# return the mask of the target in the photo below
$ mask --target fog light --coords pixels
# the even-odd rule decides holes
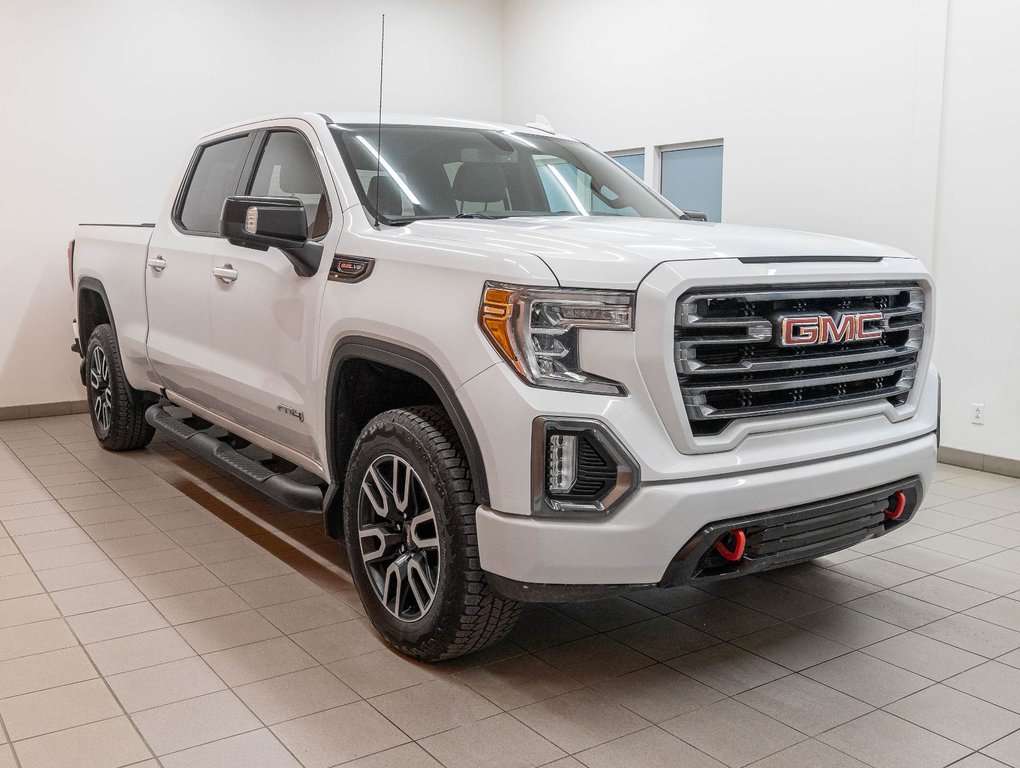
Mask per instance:
[[[547,488],[550,493],[566,493],[572,489],[577,479],[577,436],[572,434],[551,434],[548,439],[547,460]]]

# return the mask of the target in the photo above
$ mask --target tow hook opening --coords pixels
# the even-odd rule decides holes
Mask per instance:
[[[895,520],[899,519],[905,510],[907,501],[906,494],[902,491],[896,491],[893,495],[889,497],[889,505],[884,512],[886,518],[890,520]]]
[[[726,560],[732,562],[738,562],[743,558],[746,545],[746,535],[743,529],[735,529],[728,532],[718,539],[715,545],[715,550]]]

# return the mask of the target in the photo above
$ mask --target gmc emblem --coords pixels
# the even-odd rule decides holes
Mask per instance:
[[[822,313],[810,315],[779,316],[780,332],[779,342],[781,346],[811,346],[871,340],[881,338],[883,333],[882,323],[884,316],[882,312],[863,312],[859,313],[841,313],[835,317]]]

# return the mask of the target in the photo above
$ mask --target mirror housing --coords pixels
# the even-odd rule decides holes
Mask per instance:
[[[220,234],[233,245],[265,251],[272,247],[282,250],[290,261],[299,276],[310,277],[316,273],[321,261],[322,247],[320,243],[308,240],[306,213],[302,202],[295,198],[232,196],[225,199],[220,218]]]

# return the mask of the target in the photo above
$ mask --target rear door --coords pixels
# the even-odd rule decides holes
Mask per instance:
[[[148,321],[147,350],[151,365],[166,389],[213,410],[219,410],[210,395],[210,373],[214,365],[210,308],[210,292],[215,279],[212,274],[213,265],[222,261],[234,248],[219,236],[219,219],[224,200],[237,192],[256,133],[246,132],[209,142],[197,148],[171,213],[171,220],[156,227],[149,245],[146,270],[146,302]]]
[[[313,465],[323,464],[313,441],[314,419],[304,419],[310,405],[311,381],[318,363],[317,326],[323,290],[340,230],[339,212],[332,209],[325,179],[330,179],[316,136],[299,121],[289,121],[280,127],[260,132],[253,149],[250,179],[241,193],[259,197],[288,197],[300,199],[305,208],[309,239],[323,242],[324,250],[318,274],[300,278],[287,258],[277,247],[262,251],[224,243],[225,250],[214,259],[213,267],[228,271],[229,280],[214,279],[210,299],[214,359],[212,388],[220,401],[217,408],[227,419],[275,442],[274,451],[301,463],[292,452],[311,459]]]

